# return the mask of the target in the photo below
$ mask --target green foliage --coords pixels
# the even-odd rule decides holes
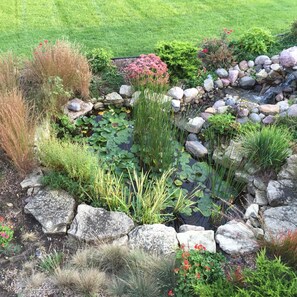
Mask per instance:
[[[276,123],[275,123],[278,127],[282,127],[285,129],[287,128],[291,133],[294,140],[295,141],[297,141],[297,119],[296,117],[292,117],[286,116],[284,117],[278,117]]]
[[[297,39],[297,20],[296,20],[292,23],[291,28],[291,35],[295,38]]]
[[[275,126],[266,126],[260,130],[250,131],[244,134],[240,139],[242,146],[243,152],[248,158],[251,163],[262,170],[278,170],[284,162],[290,153],[290,143],[292,140],[292,136],[290,132],[286,129]]]
[[[297,276],[291,269],[281,262],[280,258],[276,258],[273,260],[269,260],[266,256],[266,251],[262,250],[258,255],[256,261],[257,268],[255,270],[249,269],[244,270],[244,280],[245,288],[239,288],[238,293],[234,296],[239,297],[288,297],[297,296]]]
[[[264,54],[268,53],[271,48],[275,43],[275,39],[271,33],[267,30],[266,30],[259,28],[252,28],[247,31],[247,32],[240,36],[239,40],[235,43],[236,48],[237,46],[237,51],[244,53],[244,55],[248,55],[255,56],[260,54]]]
[[[171,143],[174,141],[175,133],[170,115],[171,111],[171,102],[164,102],[163,95],[148,92],[144,92],[136,102],[134,105],[133,113],[134,123],[134,141],[139,147],[139,156],[143,166],[147,166],[150,170],[159,171],[164,171],[171,167],[171,166],[174,161],[174,147]]]
[[[130,178],[132,193],[132,206],[133,212],[132,212],[134,221],[140,224],[148,224],[163,223],[168,221],[174,219],[176,214],[179,213],[191,214],[191,207],[194,203],[189,200],[186,195],[177,189],[174,191],[170,190],[167,185],[167,181],[172,173],[172,169],[164,172],[160,177],[154,177],[150,179],[148,173],[142,173],[139,175],[134,171],[133,177],[131,174]],[[178,192],[178,197],[175,199],[175,192]]]
[[[95,48],[88,52],[87,52],[86,56],[91,67],[93,73],[97,73],[102,72],[108,70],[112,67],[112,63],[111,60],[113,57],[113,53],[111,50],[103,48]]]
[[[14,232],[11,226],[7,225],[3,222],[1,222],[0,225],[0,248],[6,248],[9,244],[13,237]]]
[[[186,80],[191,84],[195,85],[195,81],[198,77],[197,78],[198,70],[199,66],[201,66],[201,62],[198,58],[198,48],[192,44],[188,42],[176,41],[170,42],[164,42],[158,43],[155,49],[156,54],[167,64],[168,69],[170,76],[171,82],[176,82],[179,80]]]
[[[193,296],[193,295],[201,283],[202,284],[210,284],[219,280],[224,277],[224,271],[222,267],[223,263],[225,260],[221,253],[213,253],[206,251],[204,246],[196,244],[195,249],[191,249],[188,251],[185,250],[184,246],[176,252],[176,262],[177,266],[174,270],[177,276],[176,283],[174,290],[174,296],[180,297],[189,296]]]
[[[54,272],[54,271],[62,265],[63,260],[64,256],[62,252],[59,252],[56,251],[44,256],[40,261],[38,265],[39,269],[45,272],[50,273]]]

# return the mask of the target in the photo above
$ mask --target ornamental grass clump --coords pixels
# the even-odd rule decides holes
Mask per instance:
[[[20,91],[16,90],[11,91],[11,92],[0,94],[0,146],[12,161],[14,165],[21,174],[29,173],[35,167],[34,150],[35,120],[30,113],[31,109],[25,101]]]
[[[8,52],[9,53],[2,54],[0,57],[0,93],[2,94],[7,92],[11,92],[19,87],[19,71],[17,67],[19,62],[16,56],[12,53]]]
[[[286,159],[290,154],[290,144],[292,140],[292,135],[287,129],[283,127],[271,126],[266,126],[259,130],[253,130],[249,131],[243,135],[240,139],[242,147],[244,153],[252,164],[261,170],[278,170],[282,166]]]
[[[46,41],[40,43],[38,47],[34,49],[32,60],[28,61],[23,72],[23,78],[24,80],[23,85],[26,90],[31,88],[30,95],[32,98],[36,100],[36,93],[38,92],[42,93],[44,88],[48,89],[49,80],[58,77],[61,79],[61,84],[63,87],[65,92],[72,92],[73,94],[77,94],[85,98],[89,98],[89,88],[92,75],[90,69],[87,58],[81,54],[79,47],[76,45],[64,40],[58,40],[53,43]],[[46,94],[41,94],[39,100],[43,100],[45,102],[37,102],[36,105],[41,105],[47,107]]]
[[[160,91],[166,89],[169,80],[169,76],[166,63],[162,62],[160,58],[154,54],[149,54],[147,55],[142,55],[124,69],[125,75],[126,73],[126,78],[135,88],[142,89],[148,88]]]

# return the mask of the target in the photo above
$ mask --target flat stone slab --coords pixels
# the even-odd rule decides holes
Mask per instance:
[[[272,239],[273,237],[277,237],[289,231],[295,231],[297,228],[297,206],[280,206],[278,207],[273,207],[268,209],[264,211],[263,216],[265,236],[265,239],[268,240]]]
[[[132,219],[122,212],[108,211],[102,208],[95,208],[91,206],[83,204],[80,204],[77,209],[77,213],[69,229],[68,234],[71,235],[80,240],[83,240],[88,242],[92,242],[97,240],[103,242],[111,242],[115,240],[128,234],[129,232],[134,226]]]
[[[178,247],[178,243],[175,229],[171,227],[168,227],[162,224],[154,224],[152,225],[145,225],[139,226],[132,230],[128,235],[129,239],[128,244],[131,248],[139,248],[149,252],[155,253],[160,255],[174,253]]]
[[[244,223],[233,220],[226,224],[219,227],[217,230],[215,238],[221,249],[225,252],[232,255],[239,254],[243,254],[255,252],[259,247],[257,243],[255,235],[253,231],[247,226]]]
[[[36,195],[29,199],[29,201],[24,208],[25,213],[33,215],[38,222],[42,225],[42,229],[44,233],[49,234],[62,233],[66,233],[67,229],[71,222],[74,216],[75,204],[75,199],[71,195],[64,191],[46,190],[41,190]]]
[[[79,117],[85,115],[90,112],[93,108],[93,104],[90,102],[85,102],[77,98],[75,98],[68,102],[64,108],[64,114],[65,114],[73,121],[77,119]],[[69,104],[74,104],[78,106],[78,105],[80,106],[80,110],[78,111],[69,110],[68,108]]]
[[[215,253],[216,251],[216,245],[214,237],[214,231],[212,230],[206,230],[202,231],[188,231],[180,233],[177,233],[177,238],[179,242],[180,245],[184,244],[186,250],[193,249],[194,249],[196,244],[200,244],[204,246],[205,247],[207,251]]]

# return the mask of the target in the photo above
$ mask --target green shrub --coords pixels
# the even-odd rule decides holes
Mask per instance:
[[[112,63],[113,53],[111,50],[103,48],[95,48],[88,52],[87,52],[86,56],[91,67],[93,73],[99,73],[108,70],[112,67]]]
[[[297,276],[291,269],[281,262],[280,258],[276,258],[273,260],[269,260],[266,256],[266,251],[262,250],[258,255],[256,261],[256,269],[246,269],[243,274],[244,278],[244,288],[239,288],[238,292],[235,297],[289,297],[297,296]]]
[[[244,55],[248,55],[254,56],[268,53],[271,48],[275,43],[275,39],[271,33],[267,30],[266,30],[259,28],[251,28],[251,29],[247,31],[247,32],[240,36],[239,40],[235,43],[236,46],[238,51],[244,53]]]
[[[159,95],[151,92],[143,92],[134,105],[133,113],[133,117],[135,121],[134,126],[134,142],[139,145],[139,155],[143,166],[152,170],[159,171],[164,171],[171,167],[171,166],[174,161],[174,147],[172,143],[175,134],[172,121],[170,116],[171,110],[171,102],[164,102],[163,95]]]
[[[287,129],[281,128],[274,126],[266,126],[260,130],[250,131],[243,135],[240,139],[242,146],[243,151],[248,157],[250,162],[258,168],[262,170],[278,170],[288,157],[290,153],[290,143],[292,139],[292,135]]]
[[[295,38],[297,38],[297,20],[293,22],[291,26],[291,35]]]
[[[287,128],[292,134],[293,139],[296,141],[297,141],[297,119],[296,117],[292,117],[286,116],[284,117],[278,117],[276,122],[275,124],[280,127]]]
[[[170,42],[162,42],[158,44],[155,49],[156,54],[167,64],[168,69],[170,76],[171,82],[176,82],[179,80],[186,80],[195,85],[195,80],[197,79],[198,69],[201,65],[201,62],[198,57],[198,48],[189,42],[175,41]]]
[[[3,248],[5,249],[9,244],[10,242],[13,238],[14,231],[13,231],[12,227],[8,225],[1,221],[0,224],[0,249]],[[1,218],[3,218],[2,216]]]

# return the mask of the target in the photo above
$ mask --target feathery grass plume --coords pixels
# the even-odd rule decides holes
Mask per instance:
[[[34,152],[35,120],[30,113],[30,108],[26,103],[20,91],[14,89],[13,91],[6,93],[0,95],[0,103],[1,107],[0,112],[0,145],[5,152],[22,175],[28,173],[35,167]]]
[[[52,44],[46,40],[42,43],[40,43],[38,47],[34,49],[32,60],[27,61],[25,69],[23,73],[24,80],[23,87],[28,90],[30,85],[34,86],[30,92],[32,97],[37,101],[36,104],[41,110],[47,109],[49,104],[48,100],[53,100],[48,96],[50,91],[52,95],[57,93],[55,87],[58,78],[59,82],[58,98],[54,99],[62,102],[54,102],[58,105],[62,106],[64,102],[69,96],[69,92],[80,95],[84,98],[89,98],[89,88],[92,75],[86,56],[82,55],[78,46],[65,40],[58,40]],[[40,94],[38,101],[35,97],[38,90]]]
[[[0,57],[0,93],[4,94],[2,93],[10,92],[18,88],[19,84],[18,82],[19,78],[19,72],[17,67],[18,63],[18,59],[10,52],[8,52],[3,54]]]

